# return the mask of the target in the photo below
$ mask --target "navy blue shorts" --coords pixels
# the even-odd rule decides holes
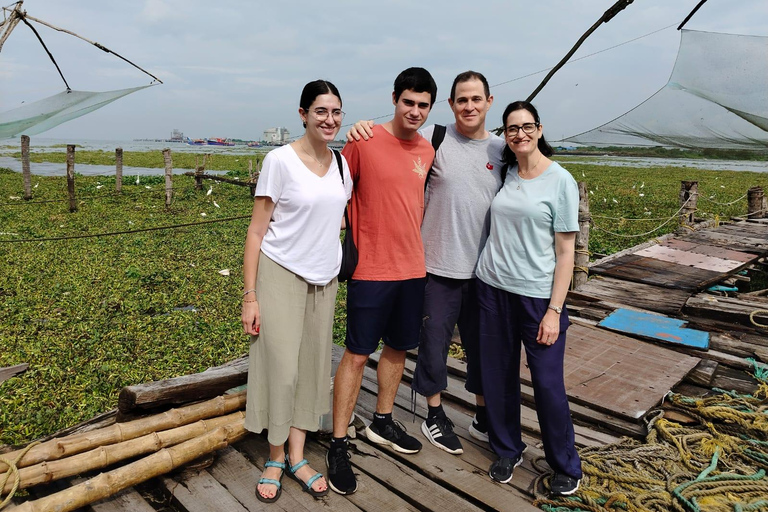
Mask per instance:
[[[376,351],[381,340],[391,348],[404,351],[418,347],[421,327],[425,284],[425,277],[400,281],[373,281],[349,280],[347,291],[347,315],[346,348],[356,354],[368,355]]]

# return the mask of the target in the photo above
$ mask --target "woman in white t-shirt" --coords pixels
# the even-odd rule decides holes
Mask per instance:
[[[268,428],[269,458],[256,491],[257,498],[264,502],[275,502],[281,494],[281,480],[284,472],[299,482],[304,490],[316,498],[328,493],[326,478],[310,468],[303,455],[306,432],[318,430],[320,416],[329,411],[329,386],[333,317],[341,255],[339,233],[344,209],[351,195],[352,183],[346,161],[326,146],[339,132],[343,115],[340,94],[332,83],[317,79],[303,88],[298,111],[307,131],[301,138],[266,155],[256,189],[252,217],[246,237],[243,268],[244,288],[241,319],[245,333],[251,335],[245,428],[256,433]]]

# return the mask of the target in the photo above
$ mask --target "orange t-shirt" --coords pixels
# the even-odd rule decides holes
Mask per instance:
[[[418,135],[413,140],[402,140],[395,137],[379,124],[373,128],[374,137],[368,141],[348,142],[342,152],[348,162],[354,185],[351,201],[350,218],[354,240],[359,252],[359,260],[352,279],[374,281],[396,281],[424,277],[426,273],[423,245],[420,232],[424,206],[424,183],[434,157],[434,151],[429,141]]]

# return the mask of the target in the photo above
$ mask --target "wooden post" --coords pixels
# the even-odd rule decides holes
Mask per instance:
[[[196,155],[195,160],[195,190],[202,190],[203,188],[202,182],[202,178],[204,170],[204,165],[200,166],[198,163],[198,158]],[[205,165],[205,156],[203,161]]]
[[[71,213],[77,211],[77,207],[75,195],[75,177],[74,173],[75,161],[75,145],[69,144],[71,145],[67,145],[66,168],[67,178],[67,185],[69,200],[69,209]]]
[[[760,186],[756,186],[748,189],[747,198],[748,196],[748,207],[747,218],[761,218],[765,217],[765,213],[763,209],[764,198],[764,189]]]
[[[681,181],[681,188],[679,198],[681,208],[680,215],[680,225],[692,226],[694,223],[694,218],[697,205],[698,193],[698,181]]]
[[[576,236],[573,278],[572,289],[577,289],[588,281],[589,248],[589,242],[590,226],[592,219],[589,208],[589,196],[586,182],[578,182],[579,196],[579,212],[578,217],[579,227],[579,231]]]
[[[119,147],[115,149],[116,163],[116,192],[121,193],[122,187],[123,160],[123,149]]]
[[[165,164],[165,206],[168,207],[170,206],[172,198],[172,163],[171,152],[170,148],[166,148],[162,151]]]
[[[26,135],[21,135],[21,154],[22,164],[23,184],[24,190],[23,199],[28,200],[32,198],[31,180],[30,157],[29,147],[30,143],[30,137]]]

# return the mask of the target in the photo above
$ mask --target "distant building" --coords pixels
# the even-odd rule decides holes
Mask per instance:
[[[290,134],[287,128],[281,127],[275,128],[270,128],[264,131],[263,136],[263,140],[270,144],[278,145],[287,144],[290,138]]]
[[[180,142],[184,140],[184,137],[183,132],[177,129],[173,129],[172,132],[170,140],[173,141],[178,141]]]

